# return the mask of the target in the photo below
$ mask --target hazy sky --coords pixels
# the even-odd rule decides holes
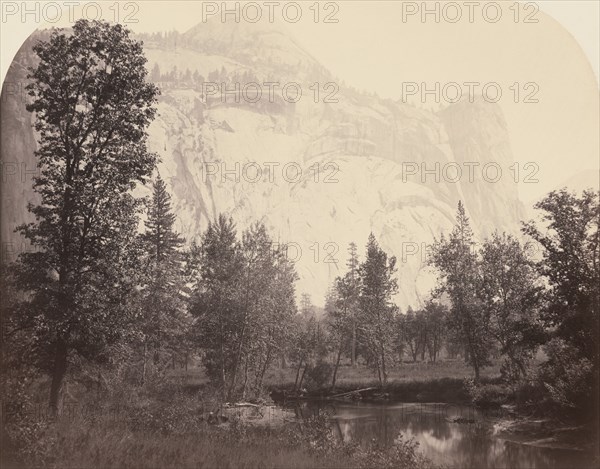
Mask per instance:
[[[422,2],[362,1],[337,2],[336,23],[323,23],[324,16],[335,11],[333,6],[320,3],[320,21],[316,24],[310,2],[302,2],[302,18],[295,24],[286,22],[285,26],[312,55],[348,84],[394,99],[402,98],[402,83],[412,82],[444,85],[449,82],[498,83],[503,94],[499,102],[506,116],[515,159],[521,166],[528,162],[539,164],[538,184],[520,184],[521,197],[526,200],[536,197],[581,171],[599,168],[598,119],[599,20],[600,1],[537,2],[541,11],[536,13],[534,6],[516,5],[509,1],[502,2],[502,17],[494,23],[495,8],[486,6],[492,2],[478,2],[473,11],[473,23],[468,20],[469,11],[464,2],[455,2],[463,16],[456,23],[450,22],[457,12],[454,7],[439,3],[442,15],[438,24],[431,14],[421,21],[420,10],[409,16],[414,7],[420,8]],[[128,14],[139,22],[127,24],[135,31],[186,30],[202,21],[202,2],[120,2],[119,13],[122,20]],[[2,44],[1,75],[3,79],[10,61],[25,37],[42,24],[32,13],[21,22],[21,2],[2,2]],[[104,19],[114,18],[115,9],[113,1],[99,2]],[[64,26],[70,23],[64,2],[53,2],[63,7],[62,15],[55,25]],[[536,103],[524,103],[526,96],[535,91]],[[85,1],[74,7],[75,17],[81,15]],[[424,108],[438,108],[431,98],[427,98]],[[520,101],[516,104],[514,83],[518,83]],[[256,2],[266,16],[268,9],[263,2]],[[46,7],[47,15],[55,15],[53,8]],[[526,16],[539,21],[525,24]],[[281,10],[275,8],[275,18],[281,18]],[[88,16],[94,14],[94,7],[88,9]],[[519,22],[515,23],[514,16],[518,10]],[[35,9],[34,2],[28,2],[29,8]],[[435,1],[428,8],[435,8]]]

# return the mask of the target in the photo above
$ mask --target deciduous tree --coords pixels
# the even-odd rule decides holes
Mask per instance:
[[[70,354],[76,353],[99,359],[107,345],[120,338],[136,309],[127,305],[136,287],[140,247],[136,231],[140,204],[130,193],[137,183],[145,183],[156,164],[157,156],[146,149],[147,127],[154,117],[157,88],[146,81],[145,59],[141,44],[129,37],[129,32],[121,25],[95,21],[78,20],[71,34],[56,29],[47,41],[40,41],[33,48],[40,61],[29,75],[31,82],[27,87],[32,102],[26,108],[35,114],[35,128],[39,135],[36,153],[41,174],[35,178],[34,189],[41,197],[40,204],[28,206],[36,221],[17,228],[39,251],[35,253],[24,253],[20,259],[18,285],[30,293],[28,304],[22,308],[32,317],[36,347],[52,377],[49,403],[53,411],[57,409]]]

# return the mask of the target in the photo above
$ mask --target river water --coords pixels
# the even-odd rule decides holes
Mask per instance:
[[[573,469],[581,467],[592,467],[589,456],[579,451],[538,447],[507,440],[498,435],[494,425],[498,420],[497,416],[486,415],[471,407],[446,404],[392,404],[311,402],[296,403],[288,409],[298,418],[305,418],[323,412],[330,416],[337,438],[346,442],[353,442],[366,445],[374,440],[382,445],[391,446],[401,436],[419,442],[418,450],[436,463],[455,468],[494,468],[527,469],[548,468]]]

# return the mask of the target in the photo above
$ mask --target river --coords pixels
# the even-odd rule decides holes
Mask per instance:
[[[472,407],[447,404],[421,404],[409,403],[387,404],[307,401],[288,406],[297,418],[305,418],[326,411],[332,422],[335,435],[341,440],[365,445],[374,440],[383,445],[392,446],[400,435],[407,439],[411,438],[419,444],[418,450],[436,463],[455,468],[508,468],[512,469],[567,468],[591,467],[591,460],[585,453],[569,449],[541,447],[515,442],[502,437],[497,430],[498,417],[484,414]]]

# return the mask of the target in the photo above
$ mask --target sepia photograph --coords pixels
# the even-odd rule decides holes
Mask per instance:
[[[16,1],[0,0],[0,469],[600,469],[600,0],[489,1],[317,0],[301,1]]]

